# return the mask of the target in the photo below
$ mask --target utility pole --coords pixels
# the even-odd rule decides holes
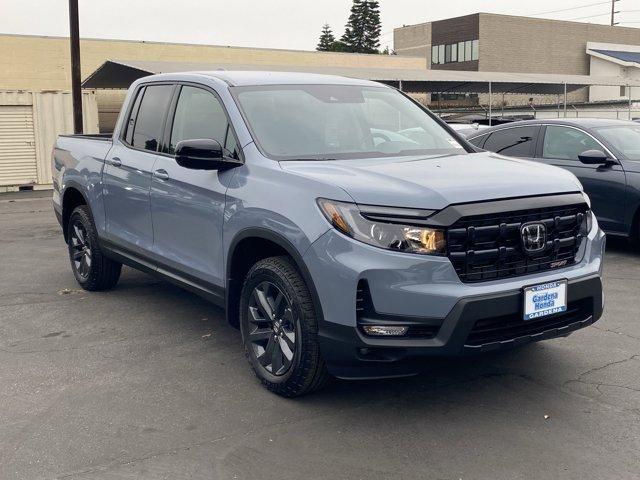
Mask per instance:
[[[612,0],[611,3],[611,26],[614,26],[618,24],[618,22],[615,22],[615,14],[620,13],[620,12],[615,10],[615,3],[619,1],[620,0]]]
[[[69,0],[70,43],[71,67],[71,80],[73,108],[73,115],[74,133],[79,134],[83,133],[82,93],[81,88],[81,74],[80,53],[79,30],[78,0]]]

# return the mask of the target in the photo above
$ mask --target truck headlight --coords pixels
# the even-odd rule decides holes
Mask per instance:
[[[591,231],[593,227],[593,214],[592,210],[588,210],[584,213],[584,217],[581,223],[580,228],[580,233],[583,235],[588,235]]]
[[[324,199],[318,199],[318,204],[322,212],[327,219],[337,230],[350,237],[370,245],[395,251],[410,253],[434,255],[443,255],[446,251],[445,230],[417,225],[410,225],[411,221],[401,216],[392,219],[388,213],[389,209],[385,209],[385,215],[372,215],[367,218],[355,204]],[[383,217],[386,221],[374,220],[370,217]],[[400,212],[404,209],[396,209]],[[433,211],[421,211],[429,213]]]

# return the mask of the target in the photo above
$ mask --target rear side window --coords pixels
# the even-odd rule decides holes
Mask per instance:
[[[154,85],[146,87],[135,121],[135,125],[132,136],[131,145],[136,148],[152,151],[157,151],[161,142],[165,118],[173,89],[173,85]]]
[[[214,139],[230,151],[232,155],[236,148],[235,140],[229,126],[226,114],[219,100],[209,91],[197,87],[183,86],[176,107],[171,133],[169,153],[174,154],[177,143],[183,140],[194,139]]]
[[[468,140],[470,143],[477,147],[482,148],[483,143],[487,137],[487,135],[482,135]]]
[[[491,133],[485,143],[483,149],[509,156],[520,157],[532,157],[534,152],[535,139],[538,127],[536,126],[521,127],[509,128]]]
[[[543,158],[555,159],[578,160],[578,156],[582,153],[588,150],[602,150],[602,146],[590,136],[583,132],[574,128],[559,126],[547,126],[543,144]]]

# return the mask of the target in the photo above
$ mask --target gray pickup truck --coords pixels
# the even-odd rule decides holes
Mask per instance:
[[[222,71],[153,75],[132,84],[112,137],[60,136],[53,152],[54,208],[66,239],[73,272],[80,286],[91,291],[115,287],[123,264],[150,272],[224,306],[229,322],[240,329],[249,363],[266,388],[285,396],[297,396],[321,387],[330,378],[377,378],[415,374],[426,357],[492,351],[568,334],[599,319],[603,308],[601,273],[605,240],[579,182],[566,170],[486,152],[480,153],[430,112],[394,88],[371,82],[310,74]]]

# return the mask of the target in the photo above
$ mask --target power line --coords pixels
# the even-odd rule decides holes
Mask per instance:
[[[600,2],[589,4],[576,6],[569,8],[562,9],[543,12],[528,15],[531,16],[536,16],[548,14],[552,13],[556,13],[574,10],[577,9],[587,8],[589,7],[602,5],[611,3],[608,1],[602,1],[604,2]]]
[[[609,13],[603,13],[605,14],[601,14],[586,16],[578,17],[567,19],[567,21],[570,21],[584,19],[599,17],[605,16],[609,16],[611,14]],[[615,12],[618,13],[620,12]]]

